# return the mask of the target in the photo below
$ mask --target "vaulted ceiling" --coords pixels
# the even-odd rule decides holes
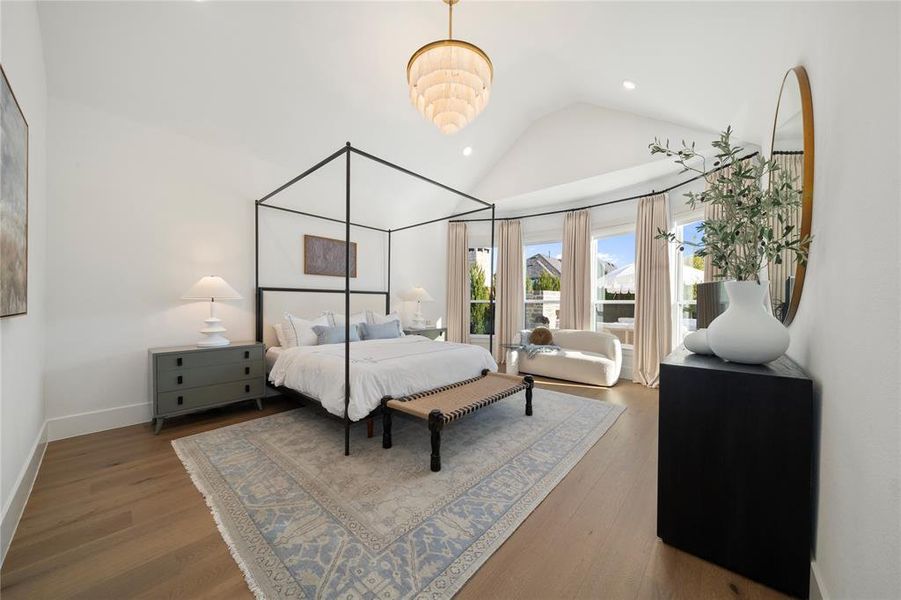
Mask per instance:
[[[455,9],[455,34],[482,47],[494,61],[495,79],[490,105],[474,123],[455,136],[444,136],[410,106],[405,80],[405,64],[416,47],[446,34],[446,6],[437,0],[422,2],[41,2],[40,13],[50,95],[210,142],[229,146],[297,172],[351,140],[355,145],[466,190],[475,189],[536,119],[576,103],[589,103],[673,123],[695,130],[716,131],[731,123],[741,137],[757,141],[772,116],[782,72],[798,60],[792,41],[812,32],[797,26],[813,8],[798,4],[493,2],[464,0]],[[639,88],[629,93],[620,85],[624,79],[634,80]],[[466,145],[475,149],[466,159],[460,152]],[[598,175],[609,167],[598,164]]]

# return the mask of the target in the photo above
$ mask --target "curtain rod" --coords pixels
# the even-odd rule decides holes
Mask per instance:
[[[602,202],[580,207],[575,207],[522,215],[505,217],[496,217],[494,221],[506,221],[546,216],[596,208],[603,206],[611,205],[634,200],[658,194],[668,193],[680,187],[684,186],[710,174],[717,172],[730,166],[732,163],[718,167],[697,175],[687,180],[658,191],[652,190],[648,193]],[[492,219],[477,219],[449,220],[449,222],[486,222]],[[758,155],[760,153],[756,151],[738,159],[738,161],[746,160]]]

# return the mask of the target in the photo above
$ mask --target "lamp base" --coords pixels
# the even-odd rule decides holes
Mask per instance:
[[[230,345],[230,340],[226,338],[223,334],[226,330],[221,324],[221,320],[212,316],[205,320],[206,327],[199,331],[207,337],[197,342],[197,347],[217,347]]]

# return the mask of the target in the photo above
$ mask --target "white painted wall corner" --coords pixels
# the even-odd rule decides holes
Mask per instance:
[[[811,561],[810,588],[809,600],[831,600],[823,584],[823,579],[820,573],[816,561]]]
[[[47,425],[46,421],[39,431],[26,461],[17,478],[7,502],[3,507],[0,519],[0,565],[4,560],[32,490],[47,447]]]

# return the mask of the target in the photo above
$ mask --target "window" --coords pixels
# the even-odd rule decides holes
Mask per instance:
[[[529,329],[539,326],[559,328],[560,288],[562,242],[555,241],[547,243],[527,245],[524,248],[525,294],[524,326]]]
[[[593,240],[595,263],[594,280],[594,327],[596,331],[605,331],[617,336],[624,345],[632,345],[634,337],[635,293],[636,272],[635,267],[635,235],[633,230],[614,234],[599,236]]]
[[[490,284],[489,280],[492,256],[491,249],[486,247],[469,248],[468,255],[470,282],[470,315],[471,319],[470,334],[486,335],[491,334],[493,321],[491,314],[490,293],[493,288]]]
[[[675,234],[677,239],[687,242],[677,250],[675,275],[676,287],[676,342],[680,344],[686,335],[697,328],[697,290],[696,286],[704,281],[704,258],[695,254],[697,247],[691,244],[700,244],[702,235],[698,228],[702,224],[699,218],[679,224],[677,221]]]

